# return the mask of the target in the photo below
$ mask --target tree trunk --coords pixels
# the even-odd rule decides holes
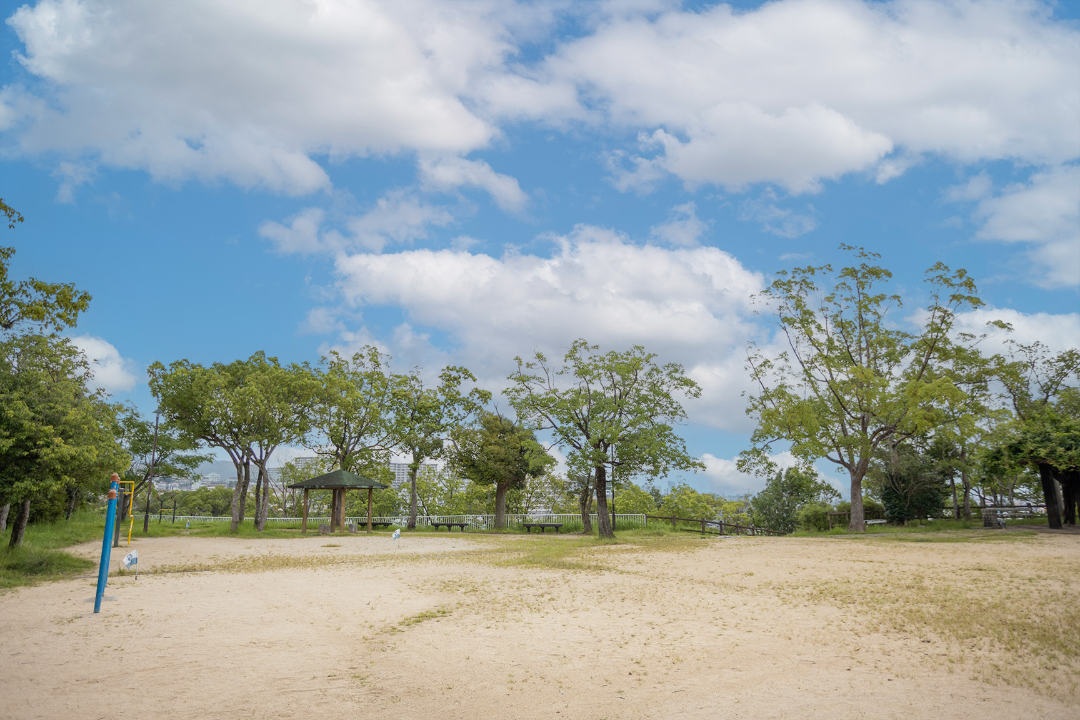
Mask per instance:
[[[144,522],[143,529],[144,535],[148,533],[149,519],[150,503],[153,486],[153,481],[151,476],[147,482],[147,487],[146,502],[144,516]]]
[[[1068,475],[1067,473],[1063,473],[1061,479],[1061,484],[1064,510],[1062,518],[1063,524],[1072,526],[1076,524],[1076,485]]]
[[[506,498],[509,485],[505,483],[496,483],[495,521],[495,529],[502,529],[506,527]]]
[[[240,520],[242,523],[246,516],[246,502],[248,498],[250,483],[250,458],[245,460],[243,470],[243,486],[241,495],[240,512]]]
[[[243,518],[243,510],[241,500],[241,496],[244,491],[244,463],[234,459],[234,466],[236,470],[237,478],[231,503],[231,513],[232,517],[230,525],[230,531],[234,533],[237,532],[238,527]]]
[[[606,487],[606,466],[598,464],[595,468],[595,494],[597,499],[598,529],[600,538],[609,539],[615,538],[607,506]]]
[[[579,494],[579,507],[583,525],[583,534],[591,535],[592,531],[591,515],[592,505],[592,484],[591,479],[587,477]]]
[[[269,501],[270,480],[268,472],[265,467],[265,461],[261,463],[257,463],[259,473],[258,475],[256,491],[256,506],[255,525],[257,530],[261,532],[264,531],[268,515]]]
[[[72,515],[78,498],[78,486],[72,486],[69,493],[69,499],[66,511],[65,518],[66,521],[70,521]]]
[[[263,476],[262,476],[261,467],[258,472],[255,491],[254,504],[255,508],[254,523],[256,530],[260,530],[259,525],[263,484]]]
[[[415,448],[413,454],[414,462],[410,464],[410,486],[411,490],[410,503],[410,513],[407,525],[407,529],[415,529],[416,525],[417,511],[417,488],[416,484],[419,467],[419,463],[415,461],[416,453]]]
[[[950,480],[952,492],[954,520],[960,520],[960,510],[956,483],[954,474],[950,473]]]
[[[18,547],[22,544],[29,516],[31,500],[27,499],[21,503],[12,528],[9,547],[13,548]]]
[[[7,524],[7,520],[9,513],[11,505],[10,503],[5,503],[0,509],[0,534],[6,531]]]
[[[968,520],[972,520],[971,505],[971,485],[966,470],[962,470],[961,473],[961,478],[964,490],[964,510],[963,508],[964,519]]]
[[[860,460],[853,470],[849,470],[850,480],[850,493],[851,509],[849,525],[849,532],[865,532],[865,516],[862,493],[862,483],[869,461]]]
[[[1045,501],[1049,527],[1059,529],[1062,527],[1061,518],[1059,512],[1059,499],[1055,482],[1053,476],[1052,467],[1048,464],[1039,462],[1038,467]]]

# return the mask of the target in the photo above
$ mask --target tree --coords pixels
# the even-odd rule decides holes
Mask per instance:
[[[110,470],[128,465],[129,459],[116,441],[116,406],[106,403],[103,392],[89,390],[90,370],[83,354],[65,338],[28,333],[0,341],[0,504],[18,504],[9,544],[13,547],[20,545],[30,514],[31,503],[74,486],[91,484]]]
[[[878,254],[844,245],[860,263],[837,272],[832,288],[820,288],[818,277],[834,273],[831,265],[785,270],[758,298],[771,312],[789,349],[773,358],[751,342],[747,349],[748,368],[758,391],[748,397],[747,413],[757,417],[758,424],[752,436],[753,449],[743,453],[739,469],[751,472],[767,460],[768,449],[779,440],[790,443],[792,453],[807,464],[822,457],[844,468],[849,474],[852,503],[850,529],[859,533],[865,529],[862,495],[862,481],[876,451],[941,423],[937,404],[946,398],[958,399],[964,394],[947,375],[936,371],[956,350],[950,338],[957,310],[983,304],[975,295],[975,284],[963,269],[952,272],[940,262],[927,271],[930,302],[915,333],[891,327],[887,320],[889,309],[903,305],[899,296],[880,293],[876,286],[892,277],[888,270],[866,262],[880,258]]]
[[[1026,345],[1009,341],[1010,350],[1007,356],[997,356],[994,360],[994,374],[1004,387],[1016,418],[1013,438],[1002,446],[1004,461],[1016,464],[1029,464],[1038,468],[1050,527],[1061,528],[1063,514],[1067,515],[1066,522],[1075,523],[1076,503],[1080,498],[1080,393],[1070,384],[1080,380],[1080,351],[1073,348],[1053,355],[1045,345],[1038,342]],[[1057,483],[1062,484],[1065,497],[1058,493]]]
[[[32,277],[21,281],[12,280],[9,275],[9,263],[16,250],[11,247],[0,247],[0,330],[9,331],[25,323],[32,323],[43,329],[59,331],[75,326],[79,314],[86,311],[92,298],[88,293],[77,290],[71,283],[49,283]],[[23,223],[23,216],[0,199],[0,211],[6,216],[9,229],[14,229],[17,223]]]
[[[139,495],[144,488],[151,490],[151,471],[155,476],[170,475],[188,475],[194,473],[201,462],[209,461],[210,457],[191,453],[198,447],[195,439],[182,433],[179,428],[167,422],[159,426],[155,434],[154,423],[140,416],[134,406],[129,406],[121,413],[119,424],[121,442],[125,450],[131,457],[131,462],[125,474],[125,480],[134,481],[133,497]],[[129,499],[125,493],[123,501],[117,504],[117,518],[127,515],[127,503]],[[120,522],[115,524],[114,547],[119,547]],[[148,530],[149,502],[144,519],[144,532]]]
[[[490,400],[490,393],[476,388],[464,393],[461,385],[467,381],[476,382],[474,375],[464,367],[447,366],[439,375],[440,383],[434,388],[427,386],[419,370],[405,375],[394,375],[391,380],[391,400],[394,418],[392,436],[398,448],[410,455],[410,500],[408,529],[415,529],[417,510],[417,474],[424,461],[443,457],[446,439],[452,430],[462,424],[484,404]]]
[[[393,411],[390,374],[386,371],[389,358],[369,345],[348,359],[333,351],[322,359],[320,369],[315,371],[317,389],[310,411],[311,427],[325,443],[315,446],[316,453],[333,461],[331,466],[369,476],[376,468],[387,464],[393,444]]]
[[[165,419],[176,426],[181,432],[210,446],[224,450],[232,461],[237,475],[237,483],[233,492],[231,532],[236,532],[245,512],[247,484],[250,478],[250,448],[252,436],[245,396],[239,392],[247,376],[242,364],[227,366],[218,363],[209,368],[186,360],[172,362],[167,370],[161,362],[154,362],[148,370],[150,388]]]
[[[555,461],[536,440],[533,433],[515,422],[496,413],[486,412],[480,415],[477,428],[460,427],[452,433],[455,449],[452,455],[453,465],[465,477],[478,485],[491,485],[495,487],[495,528],[505,528],[507,491],[524,488],[530,478],[540,477]]]
[[[704,466],[686,452],[685,442],[675,434],[673,424],[686,418],[677,393],[696,399],[701,391],[678,364],[656,365],[654,355],[637,346],[626,352],[597,353],[598,348],[579,338],[568,350],[561,368],[554,368],[540,351],[528,363],[517,357],[517,371],[509,377],[513,385],[505,392],[522,423],[553,432],[556,442],[568,451],[571,469],[589,469],[598,507],[599,535],[604,538],[615,538],[607,506],[607,469],[619,467],[626,478],[643,472],[653,476],[663,476],[674,469],[689,470]]]
[[[778,470],[768,478],[766,485],[750,502],[752,516],[755,524],[787,535],[795,530],[798,511],[812,503],[829,503],[840,499],[840,494],[831,486],[820,480],[814,468],[790,467],[782,471]]]
[[[268,358],[259,350],[246,361],[238,361],[231,366],[236,374],[244,377],[243,384],[235,391],[241,395],[240,403],[247,415],[246,422],[249,434],[247,456],[258,468],[255,498],[255,527],[260,532],[264,530],[268,514],[270,493],[270,477],[267,465],[273,453],[279,446],[299,443],[310,431],[309,413],[316,393],[316,382],[308,369],[297,365],[282,367],[276,358]]]

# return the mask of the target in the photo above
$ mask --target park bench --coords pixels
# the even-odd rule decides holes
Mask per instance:
[[[437,531],[442,526],[446,526],[449,533],[455,527],[460,528],[463,532],[469,523],[465,522],[453,522],[431,521],[429,525],[433,526]]]
[[[528,533],[531,533],[531,529],[534,527],[540,528],[542,533],[546,531],[547,528],[554,528],[557,534],[564,523],[550,523],[532,522],[522,523]]]

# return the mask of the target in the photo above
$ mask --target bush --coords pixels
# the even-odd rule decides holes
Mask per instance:
[[[924,474],[909,470],[885,471],[881,493],[883,501],[885,517],[890,523],[901,524],[913,519],[939,515],[945,502],[947,491],[944,481],[939,477]]]
[[[801,530],[823,532],[829,530],[827,514],[832,511],[832,507],[825,503],[810,503],[799,510],[796,515],[796,519],[797,527]]]

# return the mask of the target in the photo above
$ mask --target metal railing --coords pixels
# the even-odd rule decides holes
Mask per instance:
[[[671,521],[673,529],[678,529],[678,522],[700,525],[700,532],[704,534],[733,535],[739,534],[760,535],[783,535],[783,533],[766,528],[752,525],[747,526],[735,523],[718,520],[711,520],[699,518],[683,518],[668,516],[645,515],[646,520],[656,520]],[[717,532],[710,531],[709,526],[717,526]],[[699,531],[695,528],[681,528],[685,530]]]
[[[523,528],[523,523],[561,523],[566,530],[582,529],[583,525],[580,513],[529,513],[527,514],[507,514],[502,529],[512,529]],[[491,514],[468,514],[466,515],[417,515],[416,522],[418,527],[431,526],[433,522],[444,523],[464,523],[473,528],[490,530],[495,529],[495,516]],[[616,514],[616,529],[631,529],[645,526],[647,517],[643,514],[621,514]],[[174,522],[231,522],[231,516],[203,516],[177,515]],[[389,523],[394,527],[406,527],[409,517],[406,513],[392,516],[373,516],[372,521],[376,523]],[[291,523],[300,524],[302,517],[267,517],[267,523],[287,524]],[[366,525],[367,520],[366,516],[346,516],[346,523],[356,523],[360,525]],[[308,516],[308,524],[330,523],[330,517]],[[594,512],[590,518],[595,525],[598,521],[598,516]],[[245,520],[253,519],[247,516]]]

